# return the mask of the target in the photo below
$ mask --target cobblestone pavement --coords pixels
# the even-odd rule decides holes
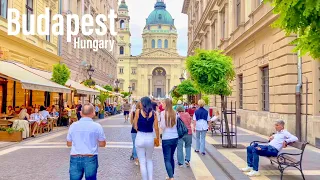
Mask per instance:
[[[65,141],[67,130],[54,132],[46,136],[39,137],[16,144],[9,147],[0,149],[0,180],[61,180],[65,180],[69,179],[69,155],[70,149],[66,147]],[[99,163],[98,178],[104,180],[137,180],[141,179],[139,169],[129,158],[131,154],[132,148],[131,136],[130,132],[131,126],[129,123],[124,123],[123,116],[120,115],[97,121],[103,126],[107,139],[107,147],[99,149]],[[209,156],[200,156],[192,152],[191,168],[183,167],[176,167],[175,172],[175,179],[180,180],[192,180],[196,179],[203,180],[210,180],[214,179],[223,180],[228,178]],[[163,161],[162,148],[156,148],[154,152],[154,180],[164,180],[167,175]]]
[[[267,137],[251,131],[242,128],[238,128],[238,144],[244,148],[236,149],[218,149],[218,151],[237,167],[240,168],[246,167],[246,147],[253,141],[266,141]],[[304,153],[302,164],[305,177],[306,180],[320,180],[320,150],[308,144]],[[259,180],[280,180],[280,173],[276,165],[271,165],[269,160],[261,156],[259,164],[260,164],[259,169],[261,176],[252,178],[250,179]],[[294,168],[287,168],[284,173],[284,180],[298,180],[302,179],[300,172]],[[207,134],[206,141],[210,144],[221,144],[221,136],[217,134],[211,134],[211,132]],[[288,147],[284,149],[283,148],[283,152],[298,153],[296,149]]]

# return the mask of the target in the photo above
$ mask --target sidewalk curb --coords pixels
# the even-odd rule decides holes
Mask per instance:
[[[226,175],[232,180],[249,180],[251,179],[247,176],[241,171],[231,162],[216,149],[213,145],[206,142],[205,150],[209,156],[213,159]],[[196,139],[196,137],[197,136],[193,135],[193,138]]]

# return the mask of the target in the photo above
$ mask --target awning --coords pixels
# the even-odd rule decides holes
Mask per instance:
[[[29,71],[29,70],[15,64],[16,63],[4,61],[0,61],[0,73],[4,75],[5,78],[12,78],[13,80],[21,82],[22,86],[23,89],[34,90],[63,93],[70,93],[70,89],[64,86],[58,84],[38,75],[32,71]]]
[[[95,88],[100,91],[107,92],[111,92],[98,85],[95,85]]]
[[[97,91],[88,87],[87,87],[82,84],[75,81],[69,79],[66,83],[65,85],[68,87],[71,87],[76,90],[78,94],[85,94],[92,95],[96,95],[100,94],[99,91]],[[17,63],[13,63],[16,65],[33,72],[38,75],[48,80],[50,80],[52,77],[52,73],[50,72],[39,70],[40,69],[35,69],[25,65]],[[71,91],[67,92],[70,93],[70,92]]]

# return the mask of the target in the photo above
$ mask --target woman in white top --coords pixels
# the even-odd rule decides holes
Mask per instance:
[[[172,102],[169,98],[164,100],[166,101],[162,102],[162,106],[165,110],[161,112],[159,122],[160,120],[160,127],[162,130],[162,147],[165,165],[169,178],[166,179],[173,180],[174,178],[174,153],[176,149],[178,142],[178,137],[177,126],[176,128],[177,120],[176,113],[173,109],[172,106]]]
[[[32,136],[30,137],[35,137],[34,135],[36,130],[37,130],[41,122],[41,120],[45,119],[44,118],[39,112],[38,108],[35,108],[35,112],[34,113],[30,115],[30,121],[34,122],[33,123],[32,127],[33,131],[32,129]]]

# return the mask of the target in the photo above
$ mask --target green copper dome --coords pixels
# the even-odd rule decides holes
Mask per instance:
[[[157,0],[157,1],[154,7],[155,8],[150,14],[146,20],[146,25],[163,24],[174,25],[174,21],[170,13],[166,10],[166,6],[163,0]]]
[[[122,0],[120,5],[119,8],[124,9],[128,9],[128,5],[127,7],[125,0]]]

